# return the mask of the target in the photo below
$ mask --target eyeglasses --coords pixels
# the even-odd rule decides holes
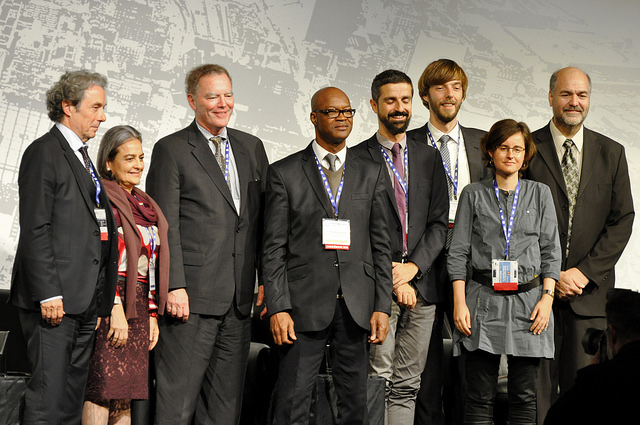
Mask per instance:
[[[524,151],[525,153],[525,148],[520,147],[518,146],[510,148],[506,146],[501,145],[496,148],[496,152],[497,151],[503,154],[507,154],[510,150],[514,155],[521,155]]]
[[[336,118],[341,114],[343,114],[345,118],[351,118],[355,115],[356,109],[344,109],[340,110],[336,109],[325,109],[323,110],[315,110],[311,112],[324,114],[329,118]]]

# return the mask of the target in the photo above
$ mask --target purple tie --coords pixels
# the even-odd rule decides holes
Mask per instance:
[[[397,179],[394,179],[394,190],[396,202],[401,221],[402,227],[403,253],[404,255],[407,251],[407,242],[406,231],[407,227],[406,220],[407,217],[406,212],[406,199],[404,191]],[[401,178],[405,181],[404,176],[404,168],[402,155],[400,153],[400,147],[399,143],[395,143],[392,148],[392,156],[393,164]]]

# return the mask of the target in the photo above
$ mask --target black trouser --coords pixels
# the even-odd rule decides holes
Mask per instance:
[[[480,350],[465,351],[465,365],[467,388],[467,394],[465,398],[465,405],[464,420],[465,424],[493,424],[493,408],[496,395],[500,356]],[[536,405],[537,377],[540,358],[507,356],[508,364],[508,398],[509,404],[508,423],[512,425],[517,424],[536,424]]]

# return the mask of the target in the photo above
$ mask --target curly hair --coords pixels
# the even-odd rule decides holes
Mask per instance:
[[[62,103],[65,99],[74,106],[81,102],[87,89],[94,86],[98,86],[105,89],[107,85],[107,79],[104,75],[97,73],[93,73],[86,70],[79,70],[75,71],[68,71],[63,74],[58,82],[46,92],[46,101],[49,118],[55,122],[60,122],[64,116],[64,112],[62,107]]]

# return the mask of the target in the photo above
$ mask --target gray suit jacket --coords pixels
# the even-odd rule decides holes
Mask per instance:
[[[322,241],[322,218],[334,218],[333,209],[317,168],[311,144],[305,149],[273,164],[269,169],[266,193],[263,274],[269,314],[288,311],[295,323],[296,331],[308,332],[326,329],[333,320],[338,288],[340,283],[346,304],[355,322],[364,329],[369,329],[369,321],[374,311],[390,313],[392,288],[390,242],[387,230],[385,180],[386,171],[379,164],[348,151],[344,167],[344,187],[339,203],[339,219],[350,219],[351,241],[350,250],[325,250]]]
[[[551,189],[557,215],[563,259],[563,270],[576,267],[589,278],[590,282],[585,291],[570,303],[574,313],[585,316],[605,316],[604,309],[607,289],[614,286],[615,277],[614,268],[630,237],[634,218],[634,210],[624,146],[603,135],[585,128],[581,176],[572,226],[572,239],[568,258],[566,252],[568,224],[568,198],[560,163],[548,125],[532,133],[538,150],[538,155],[533,159],[524,177],[547,184]]]
[[[146,184],[147,191],[160,206],[169,223],[170,269],[169,289],[186,288],[191,313],[221,315],[227,312],[234,299],[240,312],[246,315],[250,314],[259,259],[259,243],[261,236],[264,182],[268,165],[267,157],[261,140],[254,136],[231,128],[227,128],[231,148],[236,161],[241,193],[241,211],[236,211],[231,194],[216,159],[194,120],[188,127],[161,139],[155,144]]]
[[[416,264],[420,270],[418,277],[413,281],[422,297],[427,301],[433,303],[439,301],[438,283],[432,272],[432,266],[444,246],[448,223],[449,204],[446,177],[440,154],[437,150],[425,144],[415,132],[407,136],[407,141],[409,164],[409,193],[408,206],[409,220],[408,225],[407,260]],[[392,243],[392,261],[402,261],[403,234],[394,191],[394,186],[387,171],[385,181],[387,206],[388,226]],[[355,147],[353,151],[379,163],[387,170],[385,160],[380,150],[380,146],[375,135]]]

